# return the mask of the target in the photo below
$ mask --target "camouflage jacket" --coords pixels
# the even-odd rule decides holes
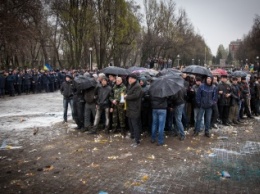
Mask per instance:
[[[114,85],[113,89],[113,93],[110,98],[111,103],[114,99],[115,100],[119,103],[121,98],[121,93],[124,93],[125,96],[126,92],[126,87],[123,83],[119,85]]]

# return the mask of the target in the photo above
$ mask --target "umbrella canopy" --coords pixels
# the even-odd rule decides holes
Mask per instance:
[[[175,94],[184,87],[184,80],[181,76],[177,75],[163,75],[165,76],[158,77],[152,81],[149,91],[154,97],[159,97],[164,98],[162,97],[167,97],[171,96]]]
[[[78,90],[83,90],[88,89],[92,87],[95,87],[97,84],[96,80],[94,78],[81,75],[78,76],[74,78],[75,86]]]
[[[151,76],[156,76],[159,72],[153,69],[139,69],[141,70],[136,70],[131,73],[139,73],[140,74],[147,73]]]
[[[206,68],[201,66],[193,65],[189,65],[191,66],[187,66],[183,71],[185,73],[191,74],[208,76],[212,76],[212,73]]]
[[[145,70],[147,69],[143,67],[133,66],[127,69],[130,73],[131,73],[135,71],[141,70]]]
[[[172,75],[170,74],[181,75],[182,73],[182,72],[176,69],[170,68],[165,69],[167,68],[164,68],[164,69],[160,71],[157,75],[157,77],[165,75]]]
[[[129,71],[123,68],[114,66],[111,66],[104,68],[101,72],[105,74],[120,75],[126,75],[130,74]]]
[[[232,72],[231,75],[235,77],[246,77],[247,76],[247,72],[243,71],[234,71],[236,72]]]
[[[214,75],[221,75],[219,76],[223,75],[227,75],[228,74],[226,70],[219,68],[213,70],[210,72]]]

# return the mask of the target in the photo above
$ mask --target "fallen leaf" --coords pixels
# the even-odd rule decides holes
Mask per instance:
[[[120,157],[116,156],[108,156],[108,160],[109,159],[115,160]]]
[[[46,166],[43,170],[43,171],[47,172],[45,171],[50,171],[54,169],[54,168],[51,164],[50,166]]]
[[[141,182],[146,182],[149,178],[149,176],[148,175],[144,175],[141,180],[143,181]]]
[[[146,158],[154,160],[155,158],[155,156],[154,155],[150,155]]]

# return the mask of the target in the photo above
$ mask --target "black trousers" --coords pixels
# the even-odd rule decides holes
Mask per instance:
[[[212,114],[212,118],[211,123],[214,124],[216,123],[218,118],[219,118],[219,113],[217,104],[214,104],[212,107],[212,112],[213,110]]]
[[[226,124],[228,121],[229,112],[230,106],[220,105],[219,104],[218,109],[220,118],[223,124]]]
[[[141,128],[141,124],[140,117],[136,118],[128,118],[129,129],[131,134],[131,138],[134,138],[136,143],[140,143],[140,138]]]
[[[78,128],[83,128],[84,126],[84,105],[85,107],[84,101],[83,101],[75,95],[74,97],[73,95],[73,108],[74,112],[73,119],[74,119],[76,124],[77,124]]]

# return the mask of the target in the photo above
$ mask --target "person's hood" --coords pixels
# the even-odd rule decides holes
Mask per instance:
[[[144,81],[142,82],[144,83],[142,87],[145,87],[147,84],[147,79],[145,77],[141,77],[140,80],[140,81]]]

